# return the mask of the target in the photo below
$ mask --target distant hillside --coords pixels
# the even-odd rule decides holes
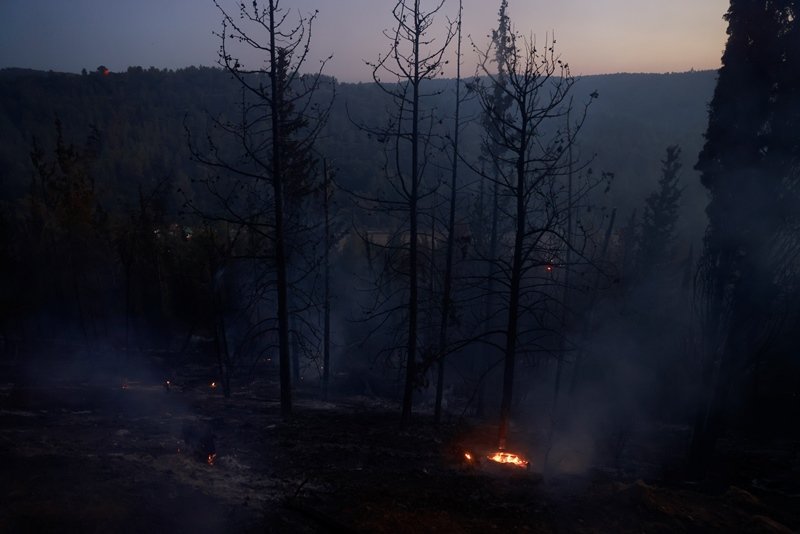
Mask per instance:
[[[716,71],[704,71],[674,74],[620,74],[586,77],[578,83],[587,90],[596,89],[600,96],[589,115],[583,139],[586,151],[597,154],[597,168],[615,172],[616,180],[610,196],[611,203],[626,211],[632,206],[640,206],[643,198],[655,188],[666,147],[671,144],[679,144],[683,150],[684,211],[680,229],[687,232],[689,227],[705,227],[706,194],[693,167],[703,143],[703,138],[707,125],[707,105],[711,100],[716,82]]]
[[[184,123],[202,135],[207,115],[234,111],[240,91],[226,73],[212,68],[190,68],[172,71],[135,68],[123,73],[77,75],[16,69],[0,70],[0,189],[5,200],[24,196],[31,174],[29,154],[34,136],[45,146],[53,146],[55,117],[60,117],[68,140],[81,142],[94,124],[100,132],[102,149],[95,171],[98,184],[110,200],[134,199],[139,187],[147,189],[168,175],[175,186],[191,191],[191,177],[203,171],[189,161]],[[586,99],[595,89],[601,96],[592,107],[581,140],[581,151],[587,158],[596,153],[593,168],[614,172],[617,177],[608,201],[625,211],[638,206],[657,181],[660,163],[667,145],[677,143],[683,147],[686,199],[683,228],[702,226],[705,198],[692,167],[701,145],[706,123],[706,105],[714,91],[715,73],[710,71],[673,74],[620,74],[583,77],[574,92],[577,103]],[[338,84],[334,112],[319,146],[338,166],[340,179],[353,188],[369,189],[380,182],[382,148],[353,125],[352,120],[377,123],[384,114],[385,98],[372,84]],[[452,80],[439,81],[444,91],[436,105],[446,116],[452,106]],[[466,153],[478,151],[478,126],[468,128],[465,141]],[[477,117],[474,101],[465,114]]]

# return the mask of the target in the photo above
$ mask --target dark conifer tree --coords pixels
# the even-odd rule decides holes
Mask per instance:
[[[709,221],[698,279],[703,301],[704,337],[702,351],[702,377],[689,461],[696,472],[702,472],[726,426],[726,406],[731,393],[758,362],[781,321],[776,320],[786,312],[787,296],[796,281],[790,264],[800,245],[792,228],[796,226],[797,138],[797,114],[791,113],[799,97],[796,80],[798,55],[797,38],[797,6],[794,0],[732,0],[726,16],[729,36],[710,109],[706,142],[696,166],[711,197],[707,210]]]
[[[680,162],[681,149],[674,144],[666,149],[666,157],[662,162],[662,175],[658,183],[658,189],[646,198],[638,241],[636,256],[636,265],[639,276],[646,276],[664,262],[670,245],[674,239],[675,228],[678,218],[679,205],[682,189],[679,185],[679,173],[682,166]]]

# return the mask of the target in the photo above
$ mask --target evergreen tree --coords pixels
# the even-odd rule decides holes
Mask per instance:
[[[710,109],[706,142],[696,167],[710,193],[710,202],[707,208],[709,222],[700,265],[700,288],[704,301],[702,381],[689,461],[696,471],[702,471],[725,429],[726,406],[731,392],[754,369],[780,324],[791,288],[796,286],[796,271],[790,262],[800,250],[800,243],[792,229],[796,227],[798,202],[794,192],[797,184],[797,112],[798,89],[796,79],[798,55],[797,38],[797,3],[793,0],[732,0],[726,16],[729,36]]]
[[[646,198],[636,254],[636,266],[639,276],[646,276],[664,262],[670,245],[674,239],[674,231],[678,216],[679,203],[682,190],[679,184],[679,173],[682,166],[680,162],[680,147],[675,145],[667,147],[666,159],[662,160],[662,176],[658,183],[658,189]]]

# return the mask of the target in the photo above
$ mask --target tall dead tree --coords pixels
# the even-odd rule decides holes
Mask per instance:
[[[486,261],[485,292],[483,319],[485,331],[495,330],[497,325],[496,293],[495,286],[497,274],[494,269],[497,254],[501,208],[500,184],[498,170],[502,163],[501,158],[507,149],[504,145],[491,142],[491,136],[482,146],[482,160],[489,163],[489,167],[481,170],[479,201],[479,227],[483,232],[487,223],[489,228],[488,241],[481,252]],[[506,59],[510,51],[510,39],[511,27],[507,0],[501,0],[498,12],[498,27],[492,30],[491,36],[494,70],[495,75],[491,92],[487,94],[487,102],[497,115],[504,115],[511,104],[510,99],[505,90],[507,80]],[[483,415],[485,394],[484,365],[491,367],[482,357],[477,357],[474,373],[478,376],[477,405],[476,410],[479,415]],[[484,113],[482,119],[484,129],[490,130],[494,127],[491,116]],[[486,191],[487,181],[490,188],[490,219],[486,221]],[[486,172],[490,179],[483,177]]]
[[[452,24],[445,25],[437,43],[435,18],[443,10],[444,0],[434,2],[431,8],[422,8],[422,0],[397,0],[392,10],[394,29],[384,31],[384,35],[390,42],[389,52],[368,64],[372,69],[374,83],[392,100],[389,123],[381,128],[361,127],[386,142],[394,153],[394,165],[387,165],[386,174],[394,198],[371,199],[393,213],[403,212],[403,227],[394,247],[396,252],[400,252],[405,266],[401,274],[407,279],[405,306],[394,311],[401,312],[407,322],[407,336],[405,342],[405,374],[401,420],[405,425],[411,417],[413,392],[417,378],[418,324],[419,319],[420,219],[420,202],[426,194],[423,183],[431,138],[432,110],[425,108],[422,101],[440,92],[425,86],[426,82],[441,76],[445,61],[443,57],[453,37]]]
[[[331,337],[330,327],[331,297],[330,284],[331,280],[330,271],[330,250],[333,245],[333,240],[330,208],[332,193],[330,175],[327,160],[323,158],[323,196],[324,228],[325,236],[323,246],[324,283],[323,354],[323,373],[322,377],[323,387],[323,400],[328,400],[330,373],[330,359]]]
[[[577,193],[574,189],[568,196],[562,180],[572,169],[569,147],[575,143],[585,117],[589,102],[567,130],[561,127],[571,112],[572,102],[570,95],[575,82],[567,65],[555,53],[554,40],[547,40],[540,49],[534,41],[511,31],[508,38],[501,46],[507,46],[506,54],[497,54],[497,43],[493,40],[487,50],[479,52],[478,74],[474,86],[487,120],[485,145],[502,148],[495,158],[493,173],[488,176],[510,200],[508,238],[500,241],[511,242],[504,253],[499,253],[493,264],[504,288],[502,302],[506,312],[504,362],[498,443],[500,448],[505,448],[510,419],[517,354],[522,348],[531,352],[534,340],[529,338],[532,331],[546,329],[541,316],[547,314],[548,304],[554,300],[555,286],[549,274],[557,266],[569,268],[558,252],[572,246],[564,230]],[[496,106],[496,90],[508,101],[508,106]],[[496,70],[490,66],[492,57],[501,62]],[[500,79],[496,72],[504,72],[505,80]]]
[[[212,130],[202,147],[190,140],[193,157],[219,174],[205,181],[207,192],[215,204],[210,208],[194,207],[206,220],[223,221],[238,227],[244,227],[253,239],[262,243],[248,254],[251,261],[268,261],[270,272],[268,286],[273,290],[276,303],[277,340],[279,354],[281,412],[284,417],[290,416],[292,410],[289,300],[290,294],[288,236],[295,242],[297,228],[290,228],[290,222],[301,220],[287,212],[287,208],[301,209],[299,199],[310,190],[306,183],[313,174],[312,149],[318,133],[327,118],[330,102],[319,102],[318,93],[326,80],[321,73],[326,61],[312,74],[301,73],[308,59],[312,27],[316,12],[291,24],[288,11],[276,0],[238,4],[238,16],[234,16],[216,0],[215,4],[222,16],[222,30],[216,35],[220,38],[219,63],[242,87],[242,102],[237,118],[212,118]],[[254,53],[257,57],[250,68],[242,57]]]
[[[456,205],[458,186],[458,166],[460,155],[461,106],[462,102],[461,91],[462,79],[461,74],[462,52],[462,26],[463,2],[459,0],[459,9],[456,24],[456,78],[455,111],[452,141],[453,150],[450,186],[449,209],[447,227],[446,258],[443,287],[441,302],[441,320],[439,332],[438,346],[437,377],[434,416],[436,424],[441,421],[445,369],[444,360],[447,352],[448,332],[452,301],[453,272],[455,237],[455,225]]]

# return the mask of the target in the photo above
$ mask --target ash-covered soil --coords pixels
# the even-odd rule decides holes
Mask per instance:
[[[520,450],[532,456],[532,470],[501,466],[484,459],[494,437],[494,426],[455,419],[437,428],[427,416],[418,416],[409,428],[400,429],[396,406],[366,398],[342,397],[322,403],[312,389],[297,391],[294,418],[287,422],[280,419],[276,384],[267,380],[236,389],[229,400],[210,386],[211,372],[195,369],[193,374],[175,379],[168,390],[155,375],[123,379],[32,380],[8,370],[9,381],[0,380],[0,532],[488,532],[791,532],[800,529],[800,496],[764,477],[700,485],[638,477],[605,469],[591,469],[576,475],[539,476],[535,450]],[[212,427],[218,456],[212,466],[187,448],[180,431],[188,424]],[[482,460],[478,464],[465,460],[465,451]],[[753,469],[752,458],[738,458]]]

